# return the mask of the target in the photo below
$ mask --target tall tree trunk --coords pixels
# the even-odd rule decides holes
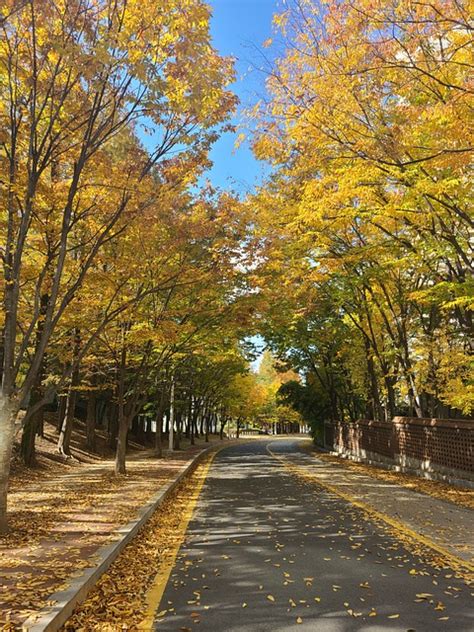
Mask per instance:
[[[115,475],[126,474],[126,456],[127,440],[129,421],[128,417],[125,413],[125,375],[127,351],[125,344],[123,344],[122,349],[119,373],[118,390],[118,432],[115,465]]]
[[[108,421],[109,445],[110,450],[116,450],[116,444],[118,432],[118,407],[116,403],[110,403],[110,415]]]
[[[198,405],[195,397],[191,394],[190,407],[189,415],[190,431],[190,437],[191,445],[195,445],[195,437],[197,425],[197,419]]]
[[[7,499],[11,457],[13,446],[15,421],[17,410],[14,406],[10,398],[2,393],[0,397],[0,533],[4,533],[8,530],[7,511]]]
[[[71,456],[70,447],[70,442],[72,434],[77,393],[75,389],[78,383],[78,371],[75,371],[72,377],[71,382],[67,397],[66,408],[64,419],[61,429],[57,445],[59,452],[65,456]]]
[[[123,406],[119,406],[118,431],[115,465],[115,475],[126,474],[126,458],[127,440],[129,421],[123,410]]]
[[[23,428],[20,447],[20,451],[21,457],[26,466],[30,466],[34,464],[36,455],[35,444],[37,433],[37,429],[43,418],[43,407],[42,407],[31,414],[25,424]],[[42,400],[42,392],[41,385],[35,384],[31,392],[30,405],[30,409]]]
[[[396,404],[394,384],[395,384],[395,379],[391,376],[385,374],[384,380],[387,393],[387,411],[386,409],[387,417],[386,421],[392,421],[395,415],[396,411]]]
[[[162,441],[162,432],[163,416],[163,412],[159,407],[155,419],[156,428],[155,437],[155,456],[158,458],[162,458],[163,454]]]
[[[222,415],[221,420],[219,435],[220,436],[220,440],[223,440],[224,436],[224,429],[228,419],[225,415]]]
[[[79,364],[78,359],[81,341],[79,329],[76,328],[74,334],[73,367],[70,386],[68,392],[65,416],[60,432],[57,446],[60,453],[66,456],[71,456],[70,449],[70,441],[72,432],[77,394],[77,387],[79,383]]]
[[[43,433],[43,424],[44,410],[42,405],[38,410],[34,411],[28,419],[23,430],[20,449],[21,456],[25,464],[29,466],[33,464],[35,460],[35,441],[39,429],[41,437]],[[44,356],[40,362],[40,367],[36,375],[32,386],[29,406],[30,410],[42,400],[43,395],[42,384],[44,373]],[[36,328],[36,351],[41,343],[44,321],[49,300],[49,294],[45,292],[41,294],[40,303],[40,316]]]
[[[181,436],[182,422],[183,417],[181,412],[180,412],[176,414],[176,426],[175,439],[174,446],[176,450],[180,449]]]
[[[96,423],[97,413],[96,409],[97,395],[95,391],[88,392],[87,408],[86,425],[86,443],[87,449],[93,452],[96,450]]]
[[[175,386],[174,375],[171,379],[170,396],[169,419],[169,450],[173,451],[175,446],[174,441],[174,432],[175,410]]]
[[[57,417],[56,426],[58,433],[61,431],[63,425],[66,412],[67,400],[67,394],[62,394],[58,396],[58,404]]]
[[[200,415],[200,434],[202,437],[205,433],[205,427],[206,411],[203,405]]]
[[[162,459],[163,453],[162,439],[163,431],[163,417],[166,399],[166,390],[164,386],[161,391],[156,414],[155,423],[156,427],[155,440],[155,456]]]
[[[369,385],[369,396],[371,415],[374,420],[383,420],[383,414],[377,380],[375,365],[370,346],[370,342],[368,338],[364,336],[365,351],[366,353],[367,369]]]

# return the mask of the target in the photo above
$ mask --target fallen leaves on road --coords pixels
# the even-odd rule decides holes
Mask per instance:
[[[463,489],[438,481],[421,478],[415,475],[387,470],[371,465],[356,462],[318,451],[317,454],[318,459],[328,461],[354,470],[388,482],[395,483],[404,487],[421,492],[442,500],[448,501],[457,505],[471,509],[474,509],[474,491],[470,489]]]
[[[36,470],[19,470],[13,477],[9,499],[11,532],[0,537],[0,574],[2,578],[2,589],[0,593],[0,629],[18,629],[26,618],[48,605],[48,599],[53,593],[66,587],[66,581],[75,573],[94,564],[94,556],[100,547],[110,542],[116,529],[136,517],[137,510],[150,500],[160,486],[176,476],[176,470],[190,456],[184,452],[159,462],[148,454],[139,453],[130,457],[127,476],[117,477],[113,476],[114,460],[91,458],[85,463],[74,461],[62,463]]]
[[[124,629],[136,629],[143,619],[146,611],[146,593],[153,578],[167,561],[170,553],[173,549],[173,540],[187,508],[190,502],[210,456],[208,456],[197,467],[194,473],[185,479],[165,502],[161,505],[138,535],[122,552],[106,573],[102,577],[86,599],[76,610],[64,626],[63,630],[72,631],[83,630],[89,632],[113,632]],[[192,612],[191,616],[195,624],[199,622],[200,612]],[[159,613],[160,617],[172,612],[172,607]],[[185,627],[181,630],[190,629]]]

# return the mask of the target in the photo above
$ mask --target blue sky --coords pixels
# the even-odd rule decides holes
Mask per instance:
[[[265,40],[272,36],[272,18],[274,13],[278,11],[278,0],[208,0],[212,10],[211,31],[214,46],[221,54],[236,58],[237,81],[232,87],[241,102],[233,121],[237,126],[241,121],[242,113],[245,108],[255,103],[264,92],[265,75],[257,70],[262,61],[259,53]],[[236,133],[226,133],[217,141],[212,150],[211,157],[214,164],[211,170],[206,175],[214,186],[224,189],[230,188],[243,195],[252,190],[255,184],[262,180],[265,172],[265,166],[254,158],[247,143],[243,143],[239,148],[235,150]],[[254,336],[251,340],[257,349],[261,349],[265,343],[260,336]],[[262,358],[260,354],[256,361],[251,364],[256,371]]]
[[[251,68],[261,66],[260,50],[264,41],[272,36],[272,18],[274,13],[278,11],[278,0],[207,0],[212,10],[211,31],[215,47],[221,54],[236,57],[237,82],[231,87],[242,102],[233,121],[236,124],[240,123],[242,111],[264,93],[264,74]],[[231,188],[243,195],[252,189],[254,184],[262,179],[265,167],[253,158],[251,151],[245,142],[237,151],[234,147],[237,134],[227,133],[220,138],[212,149],[211,155],[214,165],[207,175],[213,185],[222,188]]]

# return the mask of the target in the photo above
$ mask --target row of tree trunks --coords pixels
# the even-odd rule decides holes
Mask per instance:
[[[119,475],[126,473],[126,456],[129,432],[132,428],[134,440],[144,445],[152,441],[156,458],[163,458],[163,434],[168,435],[168,450],[180,450],[183,435],[194,445],[196,437],[203,437],[208,443],[210,433],[219,434],[223,439],[225,426],[229,419],[223,410],[218,414],[213,404],[188,392],[184,400],[177,405],[175,401],[175,382],[164,383],[157,391],[155,422],[155,432],[152,431],[152,422],[150,417],[138,414],[140,406],[136,407],[137,400],[126,402],[125,391],[127,352],[124,346],[118,370],[115,401],[100,397],[100,388],[94,375],[90,376],[88,388],[81,388],[79,364],[76,360],[80,347],[80,335],[77,329],[74,333],[72,357],[73,368],[67,393],[59,395],[57,411],[58,451],[64,456],[71,457],[71,442],[77,405],[81,399],[85,406],[85,435],[86,448],[93,453],[97,448],[97,439],[96,430],[99,417],[102,426],[106,421],[110,448],[116,451],[115,473]],[[32,466],[35,460],[35,438],[43,422],[44,406],[40,406],[31,414],[23,430],[20,452],[25,464]],[[29,410],[34,409],[35,405],[42,400],[41,380],[39,378],[30,398]]]

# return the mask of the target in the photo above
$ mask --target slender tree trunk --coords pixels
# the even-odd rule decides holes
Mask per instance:
[[[387,374],[384,378],[387,394],[387,409],[388,417],[387,421],[391,421],[395,415],[396,409],[396,403],[394,385],[394,378],[388,375]]]
[[[34,464],[36,456],[36,436],[43,436],[44,408],[42,405],[39,409],[29,415],[23,428],[20,449],[20,454],[25,465],[30,466]],[[42,368],[37,376],[35,383],[32,388],[29,405],[30,410],[42,400],[43,396],[42,382],[43,374]]]
[[[59,452],[65,456],[71,456],[70,447],[70,442],[72,433],[74,418],[75,408],[77,393],[75,389],[78,382],[78,371],[77,376],[73,375],[68,393],[65,414],[57,445]]]
[[[163,454],[162,443],[162,432],[163,416],[163,412],[159,407],[155,419],[156,428],[155,437],[155,456],[158,458],[162,458]]]
[[[60,432],[57,446],[60,453],[66,456],[71,456],[70,449],[70,441],[72,433],[77,393],[76,387],[79,385],[79,364],[77,360],[80,349],[80,332],[77,328],[74,333],[73,369],[71,377],[71,381],[68,393],[65,415],[63,423]]]
[[[43,430],[44,410],[42,405],[28,420],[23,430],[20,450],[24,463],[29,466],[33,464],[35,460],[35,442],[37,434],[43,436]],[[43,396],[42,384],[44,373],[44,355],[32,386],[31,391],[29,407],[31,409],[41,401]],[[45,292],[41,294],[40,303],[40,315],[36,329],[36,352],[41,342],[44,322],[49,300],[49,294]]]
[[[180,411],[176,416],[176,426],[175,439],[174,446],[176,450],[180,449],[181,434],[182,422],[182,415]]]
[[[43,418],[43,406],[30,416],[23,428],[20,449],[20,454],[25,465],[30,466],[34,464],[35,460],[35,441],[36,439],[38,426],[41,422]],[[42,400],[42,393],[41,384],[36,383],[32,390],[30,401],[30,409]]]
[[[58,406],[57,415],[56,426],[58,433],[61,431],[63,425],[66,412],[67,398],[67,394],[62,394],[58,396]]]
[[[96,449],[96,422],[97,414],[96,405],[97,397],[96,393],[93,391],[89,393],[87,403],[86,431],[86,443],[88,450],[94,452]]]
[[[8,530],[7,511],[7,498],[11,456],[13,447],[14,431],[14,422],[17,412],[10,398],[2,394],[0,397],[0,533],[4,533]]]
[[[375,368],[375,366],[370,346],[370,341],[364,336],[365,349],[366,353],[367,369],[369,384],[369,399],[371,406],[371,415],[374,420],[382,420],[383,416]]]
[[[190,440],[190,444],[194,446],[194,430],[193,407],[193,402],[192,395],[190,395],[188,404],[187,417],[187,422],[188,436]]]
[[[206,411],[204,408],[201,410],[200,423],[200,434],[202,437],[205,433],[204,427],[205,428]]]
[[[174,450],[174,432],[175,410],[175,386],[174,375],[171,380],[170,395],[169,421],[169,450],[172,451]]]
[[[110,413],[108,421],[109,444],[110,450],[115,450],[118,433],[118,407],[116,403],[111,403],[110,408]]]
[[[127,440],[129,421],[128,417],[123,413],[123,406],[119,406],[118,432],[116,453],[115,466],[115,475],[121,475],[126,473],[126,458]]]
[[[119,373],[118,390],[118,432],[115,465],[115,475],[126,474],[126,455],[129,420],[125,412],[125,374],[127,351],[125,344],[123,344],[122,349]]]
[[[194,430],[194,434],[196,440],[200,437],[199,427],[201,414],[201,401],[200,399],[195,397],[194,402],[194,412],[193,416]]]
[[[220,432],[219,431],[220,440],[223,440],[224,436],[224,430],[225,426],[227,423],[228,419],[226,416],[222,415],[221,419]]]
[[[163,416],[165,404],[165,400],[166,390],[164,386],[161,391],[156,414],[155,423],[156,427],[155,440],[155,456],[158,458],[162,458],[163,454],[162,438],[163,422]]]

